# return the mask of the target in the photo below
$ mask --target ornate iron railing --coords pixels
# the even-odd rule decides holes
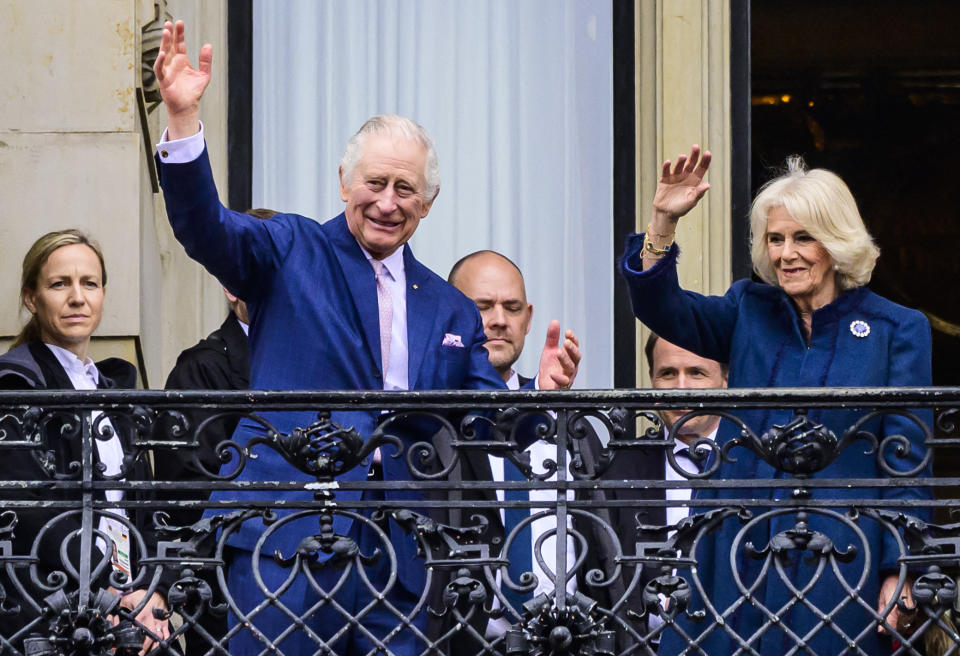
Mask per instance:
[[[960,525],[952,517],[960,478],[939,471],[957,467],[954,418],[960,406],[960,388],[518,392],[94,392],[0,393],[0,654],[134,654],[147,642],[150,653],[645,654],[954,654],[960,651],[954,620]],[[721,416],[720,440],[696,439],[687,460],[675,453],[681,435],[705,416]],[[104,517],[127,528],[132,566],[128,575],[115,569]],[[98,454],[116,433],[125,444],[122,468],[107,476]],[[470,469],[479,462],[523,471],[525,480],[489,481]],[[550,457],[525,460],[521,447],[538,438],[556,446]],[[670,507],[692,508],[693,514],[670,527],[661,516]],[[520,574],[509,564],[533,539],[534,552]],[[655,413],[668,410],[686,413],[667,432]],[[153,468],[181,473],[162,481],[146,473]],[[675,490],[692,489],[690,501],[670,500]],[[881,582],[891,585],[886,603],[877,604]],[[169,637],[144,618],[168,621]],[[166,604],[151,611],[152,592]],[[377,426],[368,436],[353,427]],[[765,411],[771,423],[754,425]]]

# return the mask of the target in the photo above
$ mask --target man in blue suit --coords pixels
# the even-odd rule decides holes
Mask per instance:
[[[251,321],[251,388],[370,390],[505,388],[489,361],[482,324],[476,305],[417,261],[406,243],[428,212],[440,188],[437,160],[432,141],[420,125],[399,116],[378,116],[368,120],[348,144],[340,166],[340,185],[345,213],[323,224],[299,216],[282,213],[264,222],[227,209],[220,205],[204,145],[198,105],[211,76],[212,46],[203,45],[196,70],[189,64],[182,22],[165,25],[155,71],[168,112],[168,127],[157,149],[169,220],[176,236],[191,257],[202,263],[230,292],[246,301]],[[330,604],[307,582],[315,572],[306,566],[287,588],[291,571],[256,553],[271,555],[276,548],[289,558],[303,539],[317,532],[316,513],[293,522],[288,516],[268,529],[250,520],[227,539],[235,551],[228,575],[229,588],[244,615],[265,599],[256,577],[279,599],[234,623],[249,621],[266,635],[255,637],[243,629],[230,640],[230,654],[258,653],[273,646],[287,653],[313,653],[324,640],[338,653],[368,652],[398,623],[398,615],[411,615],[422,592],[426,576],[413,541],[390,524],[390,542],[396,553],[399,584],[384,592],[395,613],[353,577]],[[537,380],[541,390],[571,386],[581,354],[570,330],[561,341],[558,321],[549,326]],[[311,481],[270,449],[258,449],[237,481]],[[382,543],[368,524],[336,513],[333,530],[354,540],[365,555]],[[334,412],[331,419],[368,437],[376,427],[378,415],[371,412]],[[281,433],[310,425],[316,418],[311,412],[267,413],[266,417]],[[390,457],[389,449],[381,460],[384,480],[410,480],[404,459]],[[416,631],[405,629],[385,646],[395,653],[416,653]],[[264,431],[260,424],[241,420],[234,438],[241,444]],[[382,557],[370,576],[376,588],[383,589],[391,569]],[[312,498],[307,491],[271,492],[271,499],[296,501]],[[326,569],[315,575],[327,591],[343,571]],[[387,490],[386,501],[421,497],[418,491]],[[337,480],[347,482],[367,478],[367,468],[355,467]],[[359,491],[338,490],[337,501],[357,500]],[[220,493],[212,499],[241,499],[240,493]],[[361,615],[360,626],[350,629],[345,619]],[[422,627],[425,613],[420,611],[413,624]]]

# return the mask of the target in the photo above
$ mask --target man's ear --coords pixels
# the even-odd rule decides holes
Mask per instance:
[[[437,194],[434,198],[427,202],[422,205],[422,209],[420,219],[422,219],[426,217],[430,210],[434,201],[439,193],[439,190]]]
[[[532,327],[532,321],[534,308],[533,304],[528,303],[528,309],[529,313],[527,321],[527,325],[525,330],[525,334],[529,334]]]
[[[338,174],[340,187],[341,199],[343,202],[347,202],[349,194],[348,195],[349,190],[344,180],[343,173],[342,165],[338,167]]]

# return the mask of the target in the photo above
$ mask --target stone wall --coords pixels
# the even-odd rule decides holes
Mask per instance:
[[[103,247],[109,273],[104,317],[94,343],[94,356],[117,355],[138,363],[146,383],[160,387],[178,352],[220,324],[226,308],[215,280],[187,258],[168,230],[161,196],[153,192],[138,103],[141,69],[141,29],[156,16],[152,0],[85,0],[81,3],[56,0],[9,0],[0,4],[0,139],[0,240],[5,256],[0,262],[0,336],[6,341],[18,332],[26,316],[18,309],[20,262],[28,247],[41,233],[74,226],[89,232]],[[203,112],[216,176],[226,189],[226,0],[173,0],[165,10],[187,21],[191,52],[196,53],[201,40],[212,42],[219,57]],[[162,106],[148,114],[149,142],[158,140],[164,119]]]

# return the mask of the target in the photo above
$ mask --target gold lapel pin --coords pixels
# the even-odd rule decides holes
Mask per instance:
[[[417,290],[418,289],[418,285],[417,284],[413,284],[412,286],[414,290]]]

